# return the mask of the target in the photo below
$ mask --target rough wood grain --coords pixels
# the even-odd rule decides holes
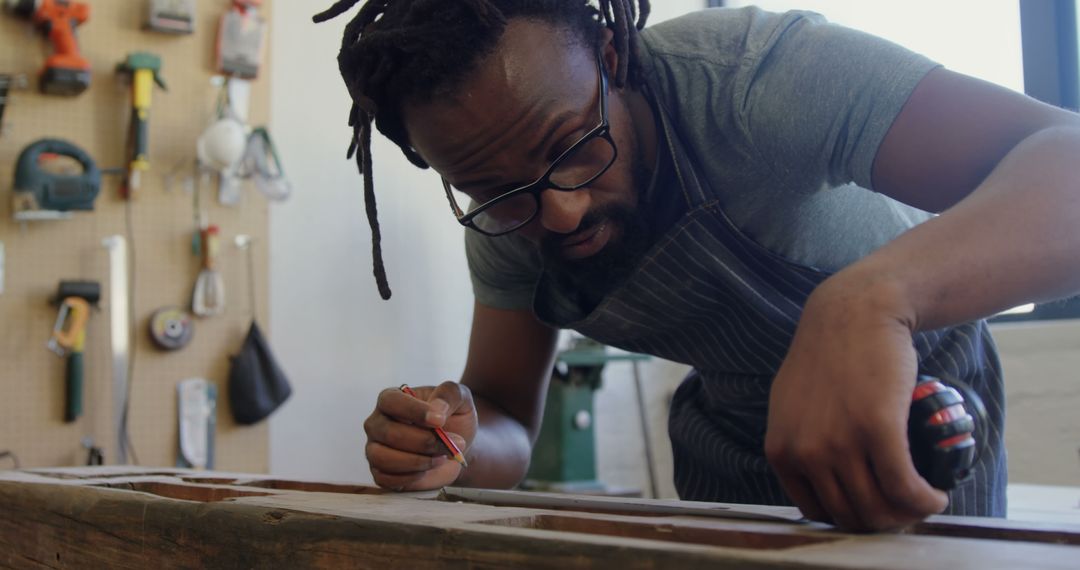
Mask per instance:
[[[286,481],[251,475],[173,470],[110,468],[0,472],[0,566],[54,568],[114,567],[331,568],[610,568],[631,569],[692,568],[1076,568],[1080,555],[1080,527],[1018,525],[1011,522],[939,517],[905,534],[851,535],[816,524],[730,519],[679,514],[680,505],[696,510],[677,501],[633,501],[644,506],[654,505],[664,515],[602,513],[534,507],[488,505],[477,501],[456,502],[436,493],[391,494],[366,486],[315,481]]]

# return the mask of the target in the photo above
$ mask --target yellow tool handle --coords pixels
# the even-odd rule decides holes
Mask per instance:
[[[154,72],[150,69],[136,69],[133,74],[132,93],[133,99],[132,106],[132,131],[134,139],[134,144],[132,160],[130,167],[133,170],[145,170],[149,169],[148,150],[148,121],[154,82]]]
[[[88,302],[80,297],[69,297],[62,300],[59,318],[52,332],[52,339],[60,346],[71,351],[81,351],[85,343],[85,330],[90,311],[90,306]]]

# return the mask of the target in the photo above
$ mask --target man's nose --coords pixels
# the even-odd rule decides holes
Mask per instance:
[[[578,229],[582,220],[589,209],[591,201],[589,188],[584,188],[573,191],[563,191],[552,189],[545,190],[540,195],[540,216],[541,225],[547,230],[554,233],[567,234],[571,233]]]

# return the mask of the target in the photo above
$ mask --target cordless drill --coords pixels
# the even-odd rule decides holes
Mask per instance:
[[[88,21],[90,9],[88,4],[71,0],[4,0],[4,7],[14,15],[31,20],[38,29],[49,38],[54,48],[53,54],[48,57],[41,73],[39,86],[41,91],[47,94],[72,96],[80,94],[90,85],[90,64],[80,53],[75,35],[75,27]]]

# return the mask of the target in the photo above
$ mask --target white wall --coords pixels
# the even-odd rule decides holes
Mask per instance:
[[[294,397],[270,420],[271,469],[274,474],[348,480],[371,480],[363,454],[363,420],[373,408],[378,390],[403,383],[427,384],[458,377],[463,366],[472,301],[461,243],[461,229],[448,212],[438,178],[409,165],[396,147],[379,136],[374,139],[376,189],[387,270],[394,295],[390,302],[380,300],[371,275],[371,240],[364,213],[362,183],[354,163],[344,160],[350,129],[345,125],[350,104],[335,61],[346,18],[315,26],[310,19],[314,10],[326,3],[275,2],[272,15],[272,131],[296,191],[294,197],[271,213],[271,325],[273,344],[294,385]]]
[[[385,259],[394,296],[390,302],[380,301],[371,276],[370,237],[364,215],[361,178],[344,154],[350,132],[346,125],[349,102],[335,62],[346,17],[315,26],[310,15],[328,2],[276,2],[272,4],[271,63],[272,100],[271,128],[296,192],[288,202],[270,211],[271,336],[276,353],[294,385],[294,395],[270,420],[271,472],[283,476],[366,481],[371,479],[363,453],[363,421],[373,408],[379,390],[402,383],[429,384],[459,377],[464,363],[472,301],[459,227],[449,213],[437,177],[410,165],[396,147],[380,136],[374,137],[375,175]],[[686,0],[667,0],[655,7],[652,21],[659,21],[705,3]]]

